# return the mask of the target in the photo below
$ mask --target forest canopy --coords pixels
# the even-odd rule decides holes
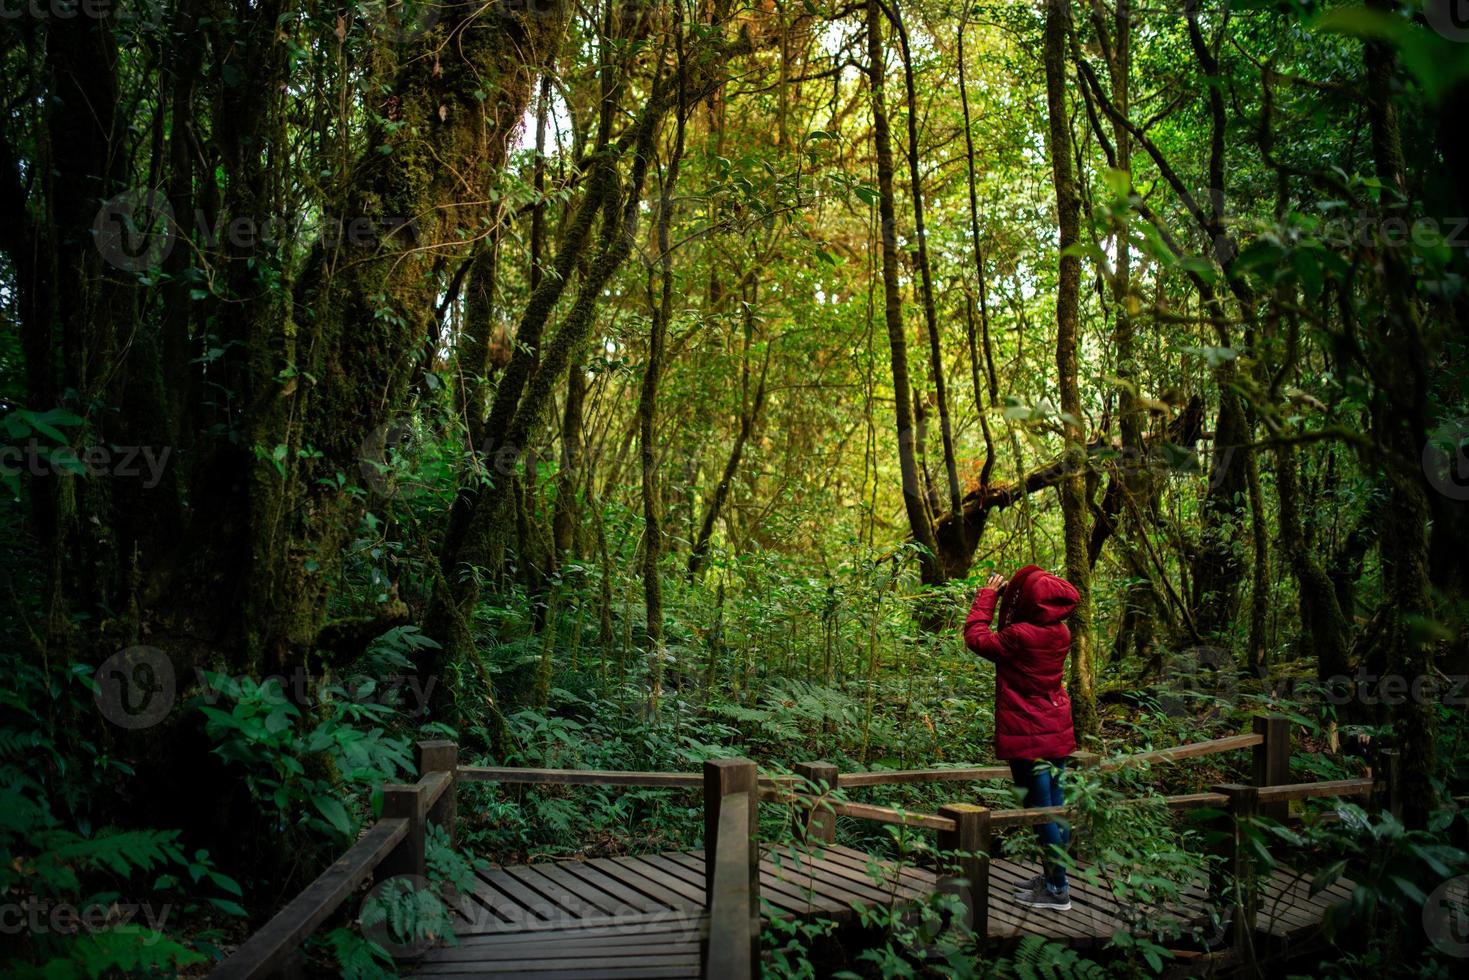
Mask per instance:
[[[996,668],[967,650],[960,629],[985,580],[1034,563],[1076,587],[1065,676],[1078,746],[1103,755],[1248,732],[1257,715],[1290,718],[1292,783],[1380,776],[1392,756],[1395,806],[1317,801],[1336,823],[1270,834],[1364,890],[1338,923],[1328,974],[1447,972],[1463,947],[1436,940],[1431,910],[1445,882],[1464,881],[1469,637],[1469,23],[1461,0],[300,0],[0,0],[0,516],[6,544],[0,905],[115,911],[96,928],[0,930],[0,969],[18,975],[202,975],[338,857],[381,813],[383,784],[415,779],[415,742],[453,739],[462,764],[680,773],[735,754],[779,774],[821,758],[846,772],[994,764]],[[479,783],[462,796],[457,840],[430,842],[435,879],[473,874],[474,863],[696,847],[704,831],[693,796]],[[1162,880],[1209,848],[1160,819],[1087,854]],[[313,969],[368,977],[394,969],[387,949],[344,913],[306,947]],[[1248,781],[1233,762],[1088,783],[1096,801]],[[1119,975],[1154,974],[1187,943],[1178,936],[1115,944],[1096,961]],[[862,802],[927,811],[954,796],[920,784],[873,788]],[[864,975],[927,967],[894,926],[882,956],[843,965]],[[808,946],[766,927],[766,970],[802,975]],[[878,854],[903,851],[881,828],[842,822],[838,839]],[[969,967],[1006,976],[1017,963],[964,946]],[[1017,806],[1003,786],[968,787],[972,801]],[[127,904],[172,915],[119,920]]]

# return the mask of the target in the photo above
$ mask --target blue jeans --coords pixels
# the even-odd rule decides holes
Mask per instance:
[[[1024,806],[1034,808],[1064,805],[1060,776],[1067,760],[1063,758],[1043,761],[1009,760],[1013,781],[1025,791]],[[1052,893],[1062,892],[1069,886],[1061,856],[1070,840],[1070,827],[1064,829],[1051,821],[1036,826],[1037,838],[1043,850],[1043,866],[1048,888]]]

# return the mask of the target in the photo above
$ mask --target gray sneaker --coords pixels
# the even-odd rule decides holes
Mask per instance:
[[[1015,887],[1014,893],[1017,898],[1027,895],[1039,888],[1044,888],[1046,881],[1044,874],[1039,874],[1034,876]]]
[[[1019,904],[1035,908],[1063,911],[1072,909],[1072,905],[1069,895],[1069,888],[1059,893],[1053,893],[1043,882],[1026,892],[1017,895],[1016,900]]]

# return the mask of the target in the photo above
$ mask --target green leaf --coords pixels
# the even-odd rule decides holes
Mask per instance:
[[[208,897],[209,903],[230,915],[242,918],[248,917],[245,909],[237,903],[231,900],[215,897]]]
[[[344,835],[350,835],[352,828],[350,819],[346,810],[340,801],[335,798],[327,796],[313,796],[312,801],[318,810],[337,831]]]

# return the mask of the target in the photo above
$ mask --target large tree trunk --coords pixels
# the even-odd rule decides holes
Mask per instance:
[[[284,4],[265,0],[202,27],[199,4],[183,0],[172,28],[170,83],[159,89],[153,146],[141,146],[119,107],[119,68],[151,70],[117,47],[116,22],[88,17],[54,18],[47,23],[43,71],[33,101],[46,107],[32,137],[47,144],[44,163],[29,174],[43,224],[27,218],[0,241],[16,262],[30,383],[27,401],[39,411],[63,406],[85,417],[89,444],[167,449],[160,482],[62,477],[35,482],[40,541],[53,558],[43,655],[95,662],[143,641],[162,652],[177,682],[173,712],[149,729],[105,728],[98,742],[135,766],[133,819],[159,826],[184,825],[212,838],[197,841],[232,863],[265,834],[231,832],[260,812],[234,795],[243,785],[210,754],[188,703],[198,668],[259,677],[283,671],[332,669],[359,655],[375,632],[346,625],[401,622],[401,603],[342,610],[341,568],[366,505],[358,481],[363,446],[402,409],[424,348],[440,286],[438,253],[459,247],[484,220],[483,188],[502,164],[507,138],[528,101],[527,63],[559,42],[564,6],[549,3],[533,17],[484,17],[452,7],[423,44],[455,36],[452,59],[398,58],[395,44],[371,50],[368,63],[349,67],[376,98],[361,159],[344,158],[336,187],[303,189],[284,171],[297,160],[290,101],[292,49],[280,27]],[[307,244],[272,232],[306,207],[326,215],[322,237]],[[31,209],[11,191],[13,146],[3,138],[5,216]],[[157,254],[126,255],[129,218],[153,233]],[[330,219],[371,221],[367,243]],[[211,227],[232,228],[220,241],[201,231],[196,212]],[[235,82],[219,82],[217,72],[226,61]],[[425,159],[453,161],[454,166],[424,167]],[[160,267],[172,280],[153,290]],[[209,98],[207,128],[198,107]]]
[[[1393,497],[1382,511],[1380,542],[1386,623],[1373,665],[1379,675],[1394,673],[1413,681],[1435,676],[1433,631],[1428,626],[1434,617],[1429,573],[1431,554],[1427,529],[1431,513],[1421,460],[1428,427],[1429,369],[1425,338],[1414,300],[1417,288],[1398,249],[1382,250],[1383,280],[1382,312],[1372,329],[1378,346],[1363,351],[1365,365],[1377,387],[1371,402],[1372,436],[1387,453],[1381,461]],[[1430,698],[1410,697],[1392,711],[1403,762],[1404,821],[1411,827],[1423,828],[1437,801],[1435,719],[1436,704]],[[1396,83],[1396,58],[1386,42],[1368,40],[1364,46],[1368,116],[1376,175],[1385,187],[1406,194],[1402,143],[1392,95]],[[1369,0],[1369,6],[1390,10],[1385,0]],[[1388,210],[1399,210],[1390,200]]]
[[[1092,633],[1086,491],[1087,458],[1079,384],[1077,354],[1081,269],[1079,257],[1067,251],[1080,240],[1080,199],[1073,169],[1073,149],[1066,104],[1066,58],[1069,11],[1066,0],[1048,0],[1044,31],[1043,61],[1045,67],[1051,165],[1058,218],[1060,254],[1056,306],[1057,337],[1056,356],[1066,442],[1066,472],[1059,484],[1064,525],[1066,578],[1075,586],[1081,598],[1069,621],[1072,637],[1069,685],[1078,740],[1099,734],[1091,661]]]

